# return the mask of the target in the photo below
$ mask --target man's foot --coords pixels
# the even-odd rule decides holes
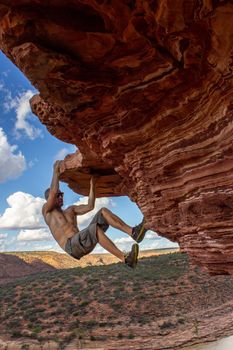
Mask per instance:
[[[133,228],[132,235],[131,237],[138,243],[140,243],[144,238],[147,231],[147,230],[144,226],[145,223],[145,219],[143,218],[142,222],[138,225],[134,227]]]
[[[134,269],[136,267],[138,260],[139,247],[137,243],[133,244],[130,252],[125,255],[125,264],[126,264],[130,267]]]

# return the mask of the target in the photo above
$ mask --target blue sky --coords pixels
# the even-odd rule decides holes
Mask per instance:
[[[20,71],[0,52],[0,195],[0,251],[50,250],[61,251],[46,226],[41,215],[41,208],[44,202],[43,195],[44,191],[50,184],[52,174],[53,164],[56,159],[63,159],[66,154],[76,151],[73,145],[62,142],[49,134],[47,130],[31,112],[28,102],[31,96],[37,92],[35,89]],[[79,217],[80,228],[84,228],[88,223],[95,212],[102,206],[109,208],[131,226],[135,225],[141,221],[142,215],[136,204],[132,202],[126,197],[107,198],[97,199],[95,211]],[[149,249],[162,248],[174,246],[172,242],[158,236],[150,230],[141,245],[141,249]],[[111,228],[107,231],[109,236],[122,250],[128,250],[133,242],[127,235]],[[87,199],[72,192],[66,184],[61,184],[61,189],[65,192],[64,207],[76,203],[84,203]],[[97,246],[94,252],[102,252],[101,246]]]

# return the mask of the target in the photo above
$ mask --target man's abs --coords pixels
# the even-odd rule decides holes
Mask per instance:
[[[61,218],[57,217],[57,215],[50,215],[46,217],[46,222],[49,227],[51,232],[53,236],[60,246],[61,246],[64,250],[67,239],[71,237],[80,230],[73,224],[73,222],[68,221],[64,216],[64,220],[61,216]]]
[[[57,228],[56,226],[51,226],[49,225],[50,230],[53,236],[60,246],[64,249],[68,238],[71,238],[74,234],[78,232],[77,226],[76,229],[73,225],[67,224],[61,227]]]

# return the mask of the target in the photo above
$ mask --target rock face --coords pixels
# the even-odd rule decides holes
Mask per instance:
[[[31,99],[32,110],[53,135],[62,140],[77,145],[79,152],[64,159],[62,170],[62,178],[73,190],[87,195],[90,173],[101,174],[97,190],[99,196],[127,195],[138,204],[146,218],[147,226],[173,241],[178,242],[183,250],[188,252],[193,261],[203,266],[211,273],[233,273],[233,104],[232,100],[233,34],[233,1],[189,0],[160,0],[156,1],[124,0],[111,1],[89,0],[0,0],[0,45],[2,50],[24,73],[41,94]]]

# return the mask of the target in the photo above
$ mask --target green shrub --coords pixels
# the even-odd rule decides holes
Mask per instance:
[[[172,322],[168,321],[164,321],[163,324],[162,323],[159,327],[162,329],[169,328],[174,328],[174,324]]]
[[[133,339],[135,337],[132,331],[130,331],[128,335],[128,339]]]
[[[22,335],[21,331],[17,330],[18,329],[13,329],[11,332],[11,336],[15,338],[18,338],[22,336]]]
[[[36,325],[33,329],[33,331],[32,329],[33,333],[36,333],[37,334],[41,332],[42,331],[42,327],[40,325]]]

